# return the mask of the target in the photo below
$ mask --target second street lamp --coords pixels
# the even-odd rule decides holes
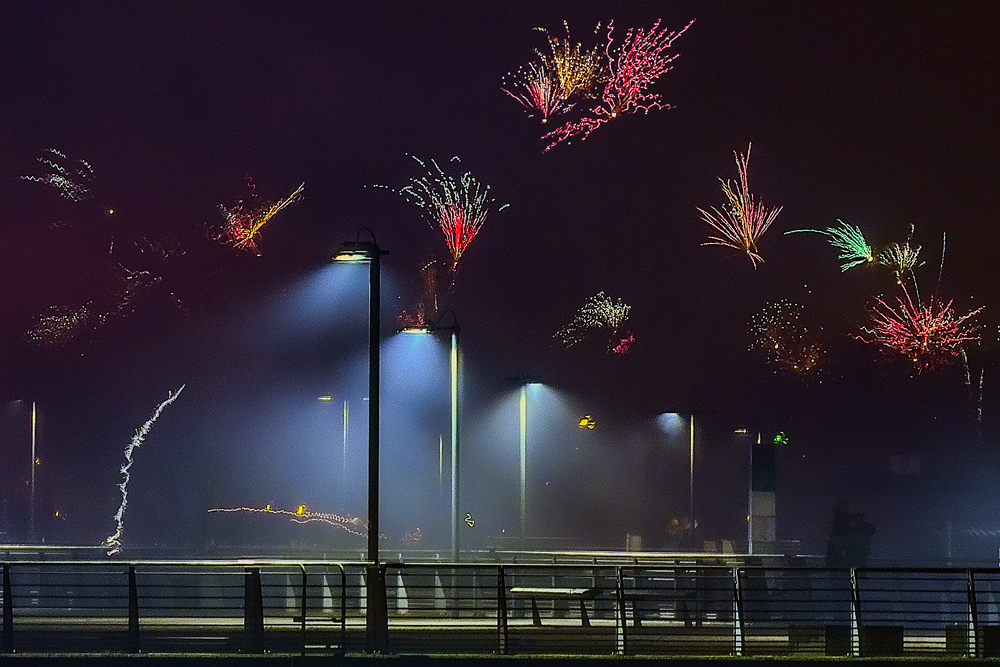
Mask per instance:
[[[460,490],[459,389],[459,352],[458,341],[460,328],[453,310],[442,313],[435,324],[425,324],[406,327],[403,331],[409,333],[433,333],[437,331],[447,331],[451,332],[450,369],[450,380],[451,468],[451,546],[453,562],[459,562],[461,554],[460,547],[460,525],[459,512]],[[447,314],[451,315],[452,325],[441,324]]]

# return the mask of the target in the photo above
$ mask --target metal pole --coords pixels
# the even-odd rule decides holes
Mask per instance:
[[[459,428],[459,390],[458,386],[459,376],[458,325],[452,330],[450,363],[451,385],[451,470],[452,560],[457,563],[460,559],[459,512],[460,485],[459,487],[460,465]]]
[[[380,249],[376,247],[371,254],[370,261],[369,296],[369,405],[368,444],[368,524],[367,557],[368,561],[377,564],[379,560],[379,396],[380,387],[379,380],[380,354]]]
[[[519,406],[520,441],[519,439],[520,451],[520,534],[522,549],[524,546],[524,542],[526,535],[526,461],[527,439],[527,384],[521,386]]]
[[[748,554],[753,555],[753,505],[753,463],[754,443],[752,439],[751,442],[749,456],[748,494],[748,516],[747,520],[748,532]],[[761,435],[758,431],[757,440],[757,444],[760,444]]]
[[[694,477],[695,455],[695,418],[692,412],[690,420],[689,476],[689,521],[693,529],[695,520],[694,513]]]
[[[36,404],[33,400],[31,415],[31,463],[30,486],[30,533],[31,541],[34,542],[36,538],[35,519],[35,507],[36,451]]]
[[[341,501],[346,508],[347,505],[347,461],[348,445],[349,423],[349,401],[345,398],[343,406],[343,437],[342,460],[341,493]]]

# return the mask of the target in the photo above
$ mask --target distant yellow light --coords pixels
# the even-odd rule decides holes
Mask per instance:
[[[578,424],[578,428],[594,429],[596,425],[596,420],[590,415],[585,415],[579,419]]]
[[[318,396],[318,400],[324,402],[328,402],[332,401],[332,397],[333,396],[329,395]]]

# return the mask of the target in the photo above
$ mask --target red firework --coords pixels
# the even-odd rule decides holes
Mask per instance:
[[[877,344],[906,356],[916,365],[926,368],[961,357],[963,343],[980,339],[977,331],[978,326],[967,321],[981,311],[981,307],[963,316],[958,316],[953,309],[951,301],[941,304],[932,296],[926,306],[914,303],[904,288],[905,300],[897,297],[898,307],[889,306],[882,298],[876,298],[877,303],[871,308],[872,328],[864,330],[870,337],[860,336],[854,337],[868,343]]]
[[[601,102],[580,120],[566,123],[541,138],[553,140],[542,152],[546,152],[557,144],[576,135],[582,135],[581,140],[585,140],[599,126],[621,115],[642,110],[645,114],[651,109],[673,108],[660,101],[660,95],[644,91],[661,75],[672,69],[672,62],[680,55],[667,53],[675,39],[685,32],[695,21],[690,21],[681,31],[670,31],[660,27],[661,20],[657,20],[648,31],[642,28],[628,30],[620,47],[612,55],[613,31],[613,21],[608,24],[608,41],[605,50],[609,66],[609,77],[601,97]]]

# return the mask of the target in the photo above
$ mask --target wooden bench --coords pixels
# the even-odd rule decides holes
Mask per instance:
[[[561,588],[539,587],[514,587],[509,590],[512,596],[530,599],[531,604],[533,625],[540,626],[541,620],[537,604],[537,599],[554,600],[559,599],[578,600],[580,605],[581,621],[582,626],[589,628],[590,624],[585,602],[596,598],[600,592],[598,588]]]

